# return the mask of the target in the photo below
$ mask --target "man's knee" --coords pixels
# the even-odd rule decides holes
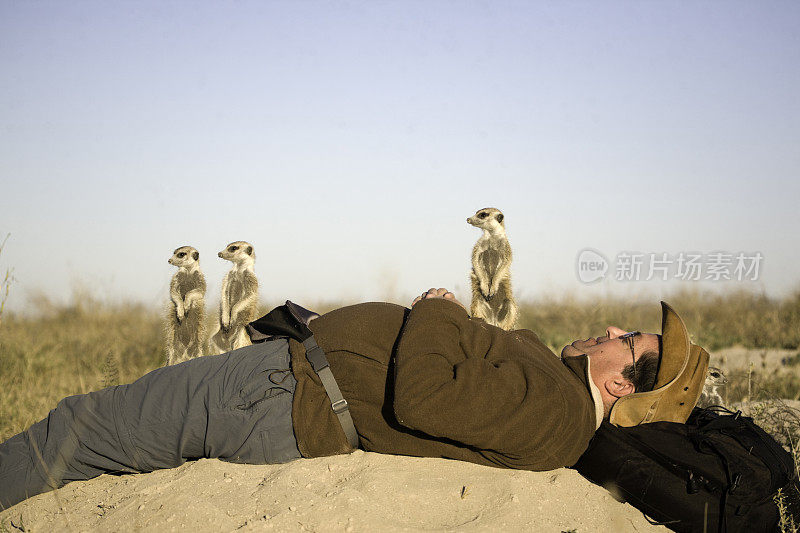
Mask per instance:
[[[27,498],[47,491],[58,486],[53,479],[49,481],[43,477],[36,465],[39,460],[27,433],[20,433],[0,444],[0,510],[13,506]]]

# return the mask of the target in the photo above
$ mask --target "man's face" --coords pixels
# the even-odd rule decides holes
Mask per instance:
[[[658,336],[654,334],[641,333],[626,338],[620,338],[628,332],[620,328],[609,326],[605,336],[581,340],[577,340],[563,348],[561,354],[561,358],[586,354],[590,361],[590,377],[599,390],[603,403],[605,415],[608,416],[611,408],[616,400],[635,391],[634,385],[622,376],[622,371],[626,365],[630,364],[639,359],[643,353],[650,351],[659,352]],[[632,351],[630,341],[634,341]]]
[[[601,389],[599,381],[603,384],[609,377],[620,375],[624,367],[640,357],[644,352],[651,351],[658,353],[659,347],[657,334],[644,333],[638,334],[626,340],[620,338],[627,331],[610,325],[605,336],[575,341],[562,349],[561,358],[585,354],[590,358],[592,377]],[[633,354],[629,343],[633,340]]]

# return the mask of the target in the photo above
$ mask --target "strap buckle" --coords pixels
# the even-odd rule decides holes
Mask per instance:
[[[345,411],[349,410],[349,406],[347,401],[343,398],[333,403],[331,403],[333,412],[338,415]]]
[[[311,364],[314,371],[319,374],[320,371],[329,366],[329,364],[325,353],[322,348],[318,346],[313,336],[311,336],[303,342],[306,348],[306,354],[307,358]]]

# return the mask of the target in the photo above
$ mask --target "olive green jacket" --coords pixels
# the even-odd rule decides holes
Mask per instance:
[[[590,392],[585,358],[573,358],[568,367],[529,330],[505,331],[468,316],[460,305],[441,299],[425,299],[410,309],[388,303],[366,303],[335,310],[311,322],[310,326],[320,346],[325,350],[333,373],[349,406],[364,450],[392,454],[449,458],[493,466],[532,470],[547,470],[574,464],[585,449],[595,430],[595,407]],[[291,340],[292,365],[297,384],[293,407],[294,430],[301,454],[307,458],[351,452],[322,385],[306,359],[302,344]]]

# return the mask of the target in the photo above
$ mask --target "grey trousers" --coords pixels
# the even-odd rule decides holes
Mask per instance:
[[[284,340],[273,340],[220,355],[200,357],[177,365],[156,369],[132,383],[65,398],[43,419],[0,445],[0,509],[7,508],[31,496],[60,487],[71,481],[89,479],[105,473],[137,473],[178,466],[191,459],[216,458],[230,462],[254,464],[282,463],[300,457],[291,422],[292,400],[296,382],[290,368],[289,344]]]

